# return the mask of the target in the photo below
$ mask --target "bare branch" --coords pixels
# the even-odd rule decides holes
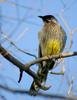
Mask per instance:
[[[71,97],[60,95],[54,94],[50,94],[38,93],[37,97],[38,96],[45,98],[51,98],[58,99],[61,100],[59,99],[64,100],[77,100],[77,97]],[[14,89],[6,87],[7,86],[0,85],[0,89],[2,89],[9,92],[17,94],[25,94],[30,95],[29,91],[25,90]]]
[[[13,64],[15,65],[20,69],[27,72],[29,75],[36,79],[38,79],[38,76],[32,71],[27,67],[25,67],[25,65],[19,61],[19,60],[14,57],[8,52],[7,53],[7,49],[6,51],[0,44],[0,54],[9,61]]]
[[[0,51],[2,56],[15,65],[21,70],[25,71],[27,73],[34,78],[34,79],[40,88],[44,90],[44,88],[48,88],[46,86],[42,86],[40,82],[39,83],[39,78],[37,74],[30,69],[31,66],[35,64],[40,63],[40,62],[49,60],[54,59],[67,58],[65,57],[77,56],[77,52],[69,53],[64,53],[56,55],[55,55],[48,57],[47,56],[45,57],[39,58],[28,63],[24,65],[24,64],[19,61],[19,60],[14,57],[6,50],[0,45]]]
[[[10,42],[11,45],[13,46],[19,51],[27,55],[32,56],[32,57],[37,58],[35,55],[30,53],[23,50],[18,47],[17,46],[10,38],[9,40],[9,37],[5,34],[3,32],[2,36],[3,38]]]
[[[70,52],[68,53],[69,52],[60,54],[47,57],[47,56],[39,58],[30,62],[26,64],[25,63],[25,67],[29,67],[28,68],[33,65],[39,63],[43,61],[45,61],[53,59],[57,59],[70,57],[75,56],[77,56],[77,52]]]
[[[57,55],[54,55],[49,57],[45,56],[46,57],[39,58],[28,63],[24,65],[25,64],[23,64],[18,60],[14,57],[0,45],[0,51],[2,56],[3,56],[9,61],[15,65],[20,69],[24,71],[25,71],[34,78],[37,78],[37,75],[29,69],[29,67],[35,64],[40,63],[40,62],[49,60],[54,59],[67,58],[65,57],[77,56],[77,52],[73,52],[67,53],[69,52],[60,54]]]
[[[49,72],[50,74],[59,75],[64,75],[64,72],[60,71],[62,72],[51,72],[53,71]]]
[[[41,89],[45,88],[45,86],[42,86],[40,82],[39,83],[39,78],[36,73],[29,69],[29,67],[25,67],[25,65],[19,61],[19,60],[14,57],[6,50],[0,45],[0,54],[9,61],[13,64],[17,66],[15,67],[17,67],[22,70],[29,74],[31,76],[33,77],[31,78],[35,78],[34,79],[38,85]]]

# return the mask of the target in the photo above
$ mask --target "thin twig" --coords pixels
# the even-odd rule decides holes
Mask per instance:
[[[52,71],[48,73],[58,75],[64,75],[64,72],[60,71],[62,72],[52,72]]]
[[[73,32],[67,22],[64,18],[63,13],[63,11],[61,11],[61,13],[59,15],[60,19],[64,22],[63,23],[68,31],[69,35],[69,39],[70,37],[69,41],[70,43],[68,48],[67,49],[68,52],[71,48],[73,43],[72,35],[73,37]]]
[[[25,51],[16,46],[16,44],[10,39],[9,38],[6,34],[3,33],[2,35],[6,40],[10,42],[11,46],[12,45],[18,50],[23,53],[33,57],[36,58],[37,58],[35,55]]]
[[[16,49],[23,53],[33,57],[36,58],[37,58],[35,55],[25,51],[16,46],[13,42],[10,43],[15,47],[16,47]]]

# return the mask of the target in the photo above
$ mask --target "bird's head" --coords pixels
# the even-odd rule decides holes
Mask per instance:
[[[47,15],[43,16],[37,16],[40,17],[44,22],[48,23],[53,22],[55,22],[56,24],[57,20],[53,15]]]

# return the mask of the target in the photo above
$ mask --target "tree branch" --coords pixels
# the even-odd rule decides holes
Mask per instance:
[[[67,57],[77,56],[77,51],[76,52],[67,52],[67,53],[62,53],[57,55],[48,56],[49,57],[45,56],[45,57],[42,57],[35,60],[29,62],[29,63],[26,63],[26,64],[21,63],[20,61],[11,55],[11,54],[0,45],[0,52],[3,57],[6,58],[6,59],[18,67],[20,69],[27,72],[30,75],[34,77],[36,77],[34,75],[36,75],[34,72],[31,71],[29,68],[29,67],[31,67],[32,65],[42,62],[43,61],[51,60],[51,59],[60,59],[60,58],[67,58]],[[28,70],[30,70],[29,72]],[[33,74],[34,74],[34,75]]]
[[[54,94],[50,94],[38,93],[37,97],[38,96],[45,98],[48,98],[53,99],[51,98],[55,99],[68,100],[77,100],[77,97],[73,96],[75,97],[71,97],[60,95]],[[13,89],[2,85],[0,83],[0,89],[2,89],[9,92],[16,94],[25,94],[30,95],[30,92],[26,90]]]
[[[20,69],[24,71],[34,78],[35,79],[36,79],[38,84],[40,84],[38,80],[38,78],[37,74],[34,73],[36,72],[34,72],[27,67],[25,67],[25,65],[19,61],[19,60],[14,57],[6,50],[0,45],[0,54],[9,61],[13,64],[15,65]]]
[[[46,90],[50,88],[50,87],[51,86],[47,87],[43,85],[41,85],[40,81],[39,83],[39,78],[37,74],[31,70],[29,69],[31,68],[27,67],[17,59],[14,57],[6,50],[0,45],[0,54],[9,61],[13,64],[15,65],[20,69],[24,71],[30,75],[30,77],[31,75],[33,79],[34,77],[34,79],[40,88],[44,90],[45,88]]]
[[[48,87],[46,87],[41,85],[39,81],[39,78],[37,74],[31,70],[30,69],[31,66],[35,64],[40,63],[40,62],[49,60],[54,59],[67,58],[65,57],[77,56],[77,52],[68,53],[64,53],[60,54],[47,57],[47,56],[40,58],[39,58],[28,63],[24,65],[24,64],[19,61],[19,60],[14,57],[6,50],[0,45],[0,51],[1,55],[13,64],[15,65],[20,69],[24,71],[34,78],[34,79],[41,89],[46,88]]]
[[[56,55],[48,56],[47,58],[47,56],[39,58],[30,62],[26,64],[25,65],[26,68],[28,68],[33,65],[39,63],[43,61],[45,61],[53,59],[57,59],[70,57],[75,56],[77,56],[77,51],[75,52],[71,52],[63,53]]]

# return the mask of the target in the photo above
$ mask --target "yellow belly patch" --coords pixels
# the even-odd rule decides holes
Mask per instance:
[[[60,52],[61,44],[60,46],[60,41],[56,39],[51,40],[47,41],[47,42],[45,46],[44,53],[45,55],[44,56],[50,55],[54,55],[59,53]]]

